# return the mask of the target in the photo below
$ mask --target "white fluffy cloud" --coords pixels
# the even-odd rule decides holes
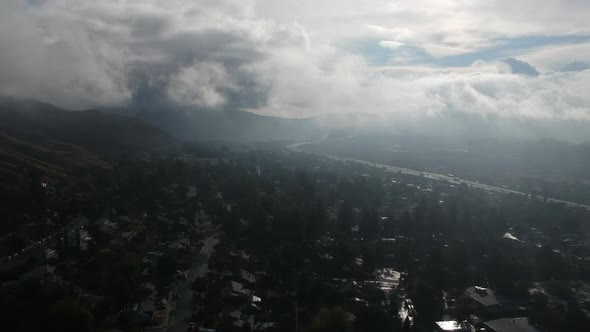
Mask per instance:
[[[42,1],[4,0],[0,5],[0,94],[42,99],[62,106],[79,108],[126,103],[134,98],[145,85],[175,101],[201,108],[215,109],[237,107],[264,114],[299,117],[341,112],[364,112],[412,117],[435,117],[458,112],[519,119],[590,120],[590,71],[558,73],[559,68],[574,60],[590,62],[590,43],[583,39],[577,44],[533,45],[498,56],[498,60],[477,61],[471,66],[451,67],[424,62],[425,56],[435,60],[478,52],[491,47],[500,47],[509,40],[534,36],[590,36],[587,14],[590,10],[590,2],[581,0],[561,1],[486,1],[416,0],[412,1],[346,0],[133,0],[46,0]],[[375,46],[391,52],[390,66],[374,66],[360,53],[343,46],[359,40],[374,42]],[[541,73],[535,77],[516,75],[499,60],[511,57],[528,62]]]
[[[297,20],[316,33],[317,38],[330,40],[377,33],[385,40],[393,40],[417,45],[433,55],[438,56],[453,54],[461,54],[496,44],[495,39],[536,35],[589,35],[590,27],[587,23],[587,14],[590,10],[590,2],[583,0],[548,0],[540,2],[533,0],[499,0],[495,1],[475,0],[458,1],[454,0],[327,0],[320,1],[310,0],[258,0],[257,10],[268,15],[284,20]]]
[[[104,102],[120,102],[129,98],[130,94],[127,85],[127,76],[125,63],[122,59],[124,50],[118,48],[107,39],[95,37],[88,29],[80,29],[60,18],[49,20],[49,13],[41,13],[36,10],[29,9],[18,1],[9,0],[0,4],[0,47],[2,55],[0,59],[0,93],[46,100],[70,106],[98,104]]]
[[[198,62],[189,66],[181,68],[170,80],[167,93],[174,100],[186,104],[199,106],[205,108],[213,108],[222,106],[226,101],[222,91],[237,88],[223,66],[217,63],[211,62]]]

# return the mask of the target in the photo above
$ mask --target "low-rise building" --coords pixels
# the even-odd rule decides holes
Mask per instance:
[[[440,321],[435,323],[435,327],[436,331],[441,332],[451,331],[454,332],[473,332],[475,331],[474,327],[470,324],[466,322],[448,321]]]
[[[498,319],[486,322],[484,324],[490,331],[495,332],[539,332],[536,328],[531,325],[526,317],[521,317],[519,318],[506,318]]]
[[[474,286],[466,289],[466,294],[470,299],[475,306],[476,310],[478,316],[483,317],[489,319],[501,317],[499,313],[501,312],[502,306],[500,299],[499,299],[492,290],[484,287]]]

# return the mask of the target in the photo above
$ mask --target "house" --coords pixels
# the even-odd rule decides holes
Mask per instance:
[[[255,316],[253,315],[244,315],[242,318],[242,322],[243,320],[245,324],[246,322],[250,327],[254,326],[255,322]]]
[[[250,296],[251,295],[251,291],[243,286],[243,284],[234,281],[230,281],[224,290],[222,291],[222,295],[227,298],[234,299],[246,298]]]
[[[256,284],[256,279],[255,275],[249,272],[244,270],[240,270],[240,277],[241,281],[250,285],[252,285]]]
[[[236,320],[240,319],[241,315],[241,311],[232,309],[231,311],[224,313],[223,314],[227,316],[227,317],[231,319]]]
[[[141,302],[135,304],[132,309],[128,314],[127,318],[129,323],[133,325],[144,325],[149,323],[153,321],[155,313],[155,295],[153,294],[141,300]]]
[[[97,224],[101,232],[106,234],[113,235],[117,229],[118,228],[118,224],[110,221],[108,218],[100,218],[95,221],[96,226]]]
[[[43,189],[46,195],[54,195],[56,192],[56,188],[52,186],[44,186]]]
[[[485,307],[489,307],[500,306],[500,302],[491,289],[486,288],[477,286],[467,288],[466,293],[478,306]]]
[[[52,277],[54,275],[56,268],[56,266],[52,265],[46,265],[46,274],[48,277]]]
[[[196,219],[197,223],[206,224],[211,224],[211,220],[208,215],[205,211],[201,209],[196,216]]]
[[[435,327],[436,331],[441,332],[449,331],[460,332],[475,332],[475,328],[470,324],[466,322],[448,321],[440,321],[435,323]]]
[[[133,240],[137,234],[136,232],[126,231],[128,232],[122,232],[121,234],[121,238],[126,241],[129,242]]]
[[[527,317],[522,317],[518,318],[505,318],[489,321],[483,324],[491,331],[496,332],[539,332],[536,328],[529,324]]]
[[[399,285],[401,277],[401,273],[393,269],[389,268],[385,268],[381,269],[378,269],[375,271],[376,277],[375,283],[379,288],[387,293],[391,293],[391,291],[395,290]]]
[[[190,240],[188,238],[184,237],[179,237],[176,242],[181,245],[185,248],[191,247],[190,246]]]
[[[55,262],[56,262],[58,258],[58,254],[56,250],[52,249],[46,249],[45,252],[45,260],[50,263]]]
[[[255,331],[269,331],[274,330],[274,328],[276,324],[273,322],[264,322],[255,324],[252,330]]]
[[[482,316],[489,316],[496,312],[500,310],[502,306],[499,299],[496,296],[492,290],[484,287],[474,286],[466,289],[466,294],[475,305],[477,309],[477,313]]]
[[[240,310],[235,308],[231,306],[224,306],[220,314],[220,327],[222,327],[222,330],[232,330],[236,328],[236,327],[241,328],[244,322],[241,320],[242,314]]]
[[[250,255],[244,251],[242,250],[233,250],[235,251],[231,251],[229,254],[232,258],[236,259],[242,263],[246,263],[250,261]]]
[[[240,331],[242,330],[244,326],[244,322],[241,320],[237,320],[233,323],[232,327],[233,327],[235,331]]]
[[[116,219],[116,221],[120,223],[127,224],[127,225],[137,223],[137,220],[133,219],[126,215],[121,215],[123,216],[118,216]]]
[[[196,157],[188,155],[184,155],[177,158],[178,160],[182,160],[185,164],[192,167],[195,166],[215,166],[219,163],[219,159],[215,158],[206,158]]]
[[[189,199],[190,199],[197,196],[197,190],[196,186],[189,186],[186,194],[186,198]]]
[[[80,227],[84,226],[88,226],[89,224],[89,220],[86,218],[82,216],[79,216],[75,218],[74,221],[75,224]]]
[[[514,317],[520,317],[526,314],[526,308],[522,306],[524,302],[496,295],[493,290],[484,287],[474,286],[466,289],[466,294],[475,305],[476,307],[476,314],[485,320],[489,320],[507,317],[513,318]]]

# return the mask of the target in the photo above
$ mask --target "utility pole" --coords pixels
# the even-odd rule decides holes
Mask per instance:
[[[295,331],[298,332],[298,303],[296,298],[295,303]]]
[[[78,228],[75,233],[76,239],[75,238],[76,249],[78,252],[79,254],[81,251],[81,236],[80,229]]]

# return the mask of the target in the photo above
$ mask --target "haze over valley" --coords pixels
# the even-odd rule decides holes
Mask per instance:
[[[5,327],[16,331],[129,332],[386,332],[537,332],[588,331],[590,320],[590,1],[581,1],[390,0],[2,0],[0,4],[0,302]]]

